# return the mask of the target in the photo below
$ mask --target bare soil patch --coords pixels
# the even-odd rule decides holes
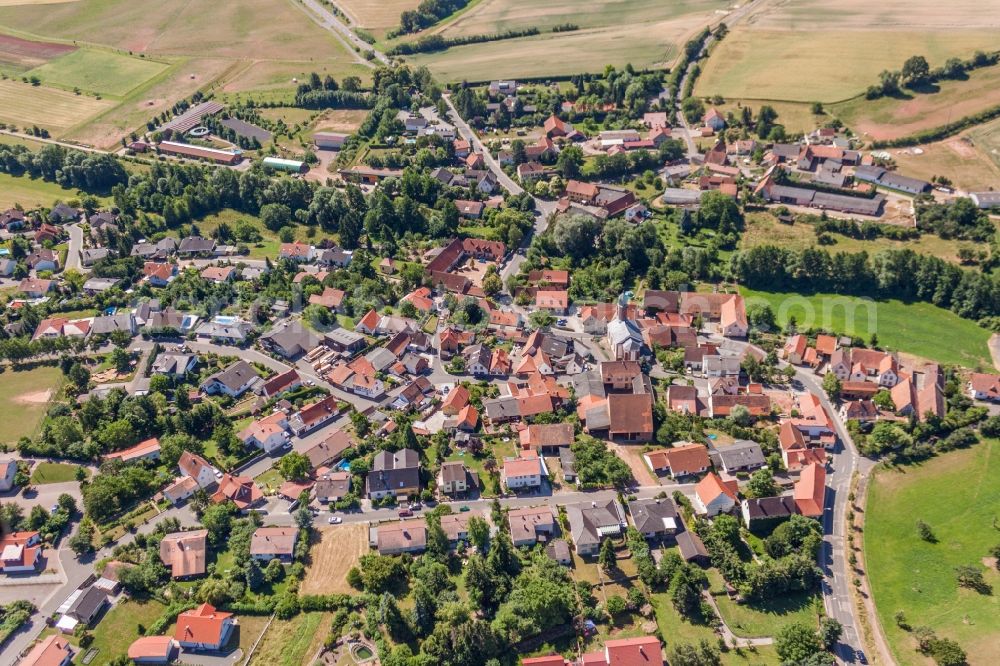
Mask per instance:
[[[368,550],[368,524],[353,524],[349,525],[324,527],[319,528],[320,542],[312,546],[311,553],[312,564],[308,568],[301,590],[303,594],[348,594],[354,591],[346,580],[346,574]]]
[[[609,442],[608,446],[616,455],[628,464],[636,481],[639,486],[654,486],[659,485],[659,482],[648,468],[645,463],[642,457],[642,452],[639,447],[623,445]]]
[[[27,40],[13,36],[0,34],[0,63],[6,63],[20,68],[29,69],[39,66],[54,58],[76,51],[77,47],[71,45]],[[4,5],[4,0],[0,0],[0,6]]]
[[[36,391],[28,393],[24,393],[14,398],[15,403],[26,405],[34,405],[45,404],[49,402],[53,393],[51,389],[45,389],[47,390]]]

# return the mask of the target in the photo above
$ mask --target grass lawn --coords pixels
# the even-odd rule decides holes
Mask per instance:
[[[792,316],[800,328],[819,327],[841,334],[860,336],[867,341],[873,332],[877,333],[879,345],[887,349],[911,354],[929,360],[968,367],[991,367],[987,342],[991,333],[973,322],[959,317],[950,311],[925,303],[905,303],[899,300],[877,301],[831,294],[802,294],[757,291],[741,288],[741,293],[750,301],[765,302],[770,304],[776,315],[779,326],[784,326]]]
[[[703,624],[693,624],[675,610],[667,593],[657,593],[652,595],[651,602],[655,610],[657,624],[668,645],[668,653],[671,644],[684,643],[697,645],[699,641],[706,640],[713,645],[718,645],[718,637],[709,625]],[[722,654],[722,663],[727,666],[768,664],[775,665],[781,663],[771,645],[757,648],[738,651],[730,650]]]
[[[31,436],[36,433],[52,398],[58,392],[63,380],[62,374],[57,367],[41,366],[30,370],[18,371],[8,368],[0,374],[0,385],[3,389],[0,393],[0,421],[6,424],[0,439],[3,443],[14,444],[21,436]]]
[[[67,201],[79,198],[79,191],[63,188],[57,184],[27,177],[16,177],[0,172],[0,208],[7,209],[19,203],[26,210],[42,207],[51,207],[56,200]],[[102,203],[107,203],[107,198],[98,197]],[[0,113],[0,121],[4,120],[2,113]],[[0,102],[4,98],[0,92]],[[0,89],[4,82],[0,81]]]
[[[166,607],[155,600],[140,602],[124,600],[108,612],[93,631],[94,641],[90,648],[81,650],[77,657],[77,663],[81,663],[82,656],[92,649],[98,649],[97,658],[91,663],[108,663],[115,657],[126,654],[130,644],[144,633],[145,628],[161,616]]]
[[[284,479],[276,468],[272,468],[255,478],[255,482],[266,492],[275,491],[284,483]]]
[[[968,133],[969,139],[975,147],[985,155],[998,167],[1000,167],[1000,120],[996,120],[989,123],[976,127]]]
[[[102,50],[80,49],[50,61],[28,72],[28,76],[37,76],[46,84],[68,89],[79,89],[101,94],[120,97],[168,68],[168,64]]]
[[[278,666],[300,666],[315,652],[325,639],[332,614],[316,612],[300,614],[288,621],[276,621],[271,624],[254,655],[254,663]]]
[[[34,467],[30,478],[30,483],[38,485],[52,483],[59,483],[75,481],[76,477],[76,473],[80,466],[63,463],[57,463],[41,462]]]
[[[822,603],[819,595],[812,593],[798,593],[784,595],[765,604],[739,604],[729,598],[725,591],[721,574],[715,569],[710,569],[708,573],[713,596],[725,621],[737,636],[749,638],[773,636],[778,629],[788,624],[798,622],[814,627],[822,610]]]
[[[864,542],[868,572],[879,617],[898,665],[923,664],[928,662],[915,651],[915,641],[894,622],[894,614],[902,609],[910,626],[931,626],[939,636],[955,639],[967,653],[969,665],[996,664],[996,649],[1000,642],[1000,575],[982,561],[990,548],[1000,540],[994,524],[1000,502],[1000,443],[993,439],[968,449],[944,454],[920,465],[895,471],[879,471],[869,490]],[[971,565],[985,571],[986,579],[994,593],[986,595],[957,587],[953,567]],[[915,521],[922,520],[931,526],[938,543],[928,543],[918,538]]]

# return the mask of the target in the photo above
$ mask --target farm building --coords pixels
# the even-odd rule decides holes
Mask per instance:
[[[264,166],[280,171],[292,173],[304,173],[308,170],[308,166],[302,161],[286,159],[274,157],[265,157],[262,162]]]
[[[322,149],[333,149],[338,150],[342,148],[346,141],[349,135],[345,134],[328,132],[316,132],[313,136],[314,142],[317,148]]]
[[[196,159],[200,159],[226,165],[236,165],[243,159],[240,151],[228,151],[169,141],[162,141],[157,146],[159,153]]]
[[[1000,192],[978,192],[976,193],[970,193],[970,198],[977,207],[981,209],[1000,207]]]
[[[165,130],[169,129],[175,132],[183,134],[198,126],[203,118],[217,114],[225,108],[221,103],[213,101],[207,101],[190,108],[182,114],[176,117],[162,126],[160,130]]]

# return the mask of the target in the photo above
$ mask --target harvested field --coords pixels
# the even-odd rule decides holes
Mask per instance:
[[[19,71],[39,66],[54,58],[68,54],[76,50],[75,46],[64,44],[28,40],[13,36],[0,34],[0,65],[13,68]],[[0,6],[4,6],[4,0],[0,0]]]
[[[784,0],[762,4],[741,24],[734,29],[713,52],[695,89],[699,95],[721,94],[726,97],[831,102],[852,98],[877,81],[879,73],[886,69],[899,70],[906,58],[917,53],[925,56],[934,68],[950,57],[968,58],[977,50],[995,50],[1000,29],[1000,0],[957,0],[945,3],[928,0],[886,0],[875,4],[866,0]]]
[[[333,3],[349,18],[351,27],[361,27],[380,37],[388,30],[399,26],[401,12],[414,9],[420,4],[420,0],[337,0]]]
[[[354,524],[348,525],[319,527],[320,541],[311,548],[311,561],[300,591],[305,594],[349,594],[355,592],[346,581],[346,574],[368,550],[368,524]]]
[[[301,613],[290,620],[272,622],[248,664],[254,665],[281,666],[300,666],[308,663],[322,645],[327,633],[332,613]]]
[[[359,110],[331,110],[324,113],[316,122],[314,126],[314,131],[353,132],[357,130],[367,114],[367,111]]]
[[[901,172],[909,176],[930,180],[934,175],[946,175],[959,188],[969,191],[986,190],[1000,185],[1000,166],[983,153],[966,134],[915,148],[889,150]]]
[[[27,84],[12,80],[0,80],[0,121],[20,127],[35,125],[47,129],[54,134],[60,134],[68,129],[85,121],[114,106],[115,102],[86,96],[80,96],[64,90]]]
[[[678,53],[678,45],[704,24],[702,19],[693,18],[686,20],[669,21],[638,25],[588,29],[565,33],[546,33],[537,36],[456,47],[440,53],[416,55],[410,58],[416,65],[425,65],[438,77],[446,81],[484,81],[497,78],[539,77],[603,71],[606,65],[623,66],[628,63],[641,67],[672,61]]]
[[[846,31],[833,29],[817,21],[825,29],[788,31],[738,26],[718,45],[705,65],[696,87],[696,95],[719,94],[727,98],[751,98],[807,102],[818,101],[830,103],[855,97],[876,81],[881,71],[900,68],[905,60],[916,52],[926,56],[932,67],[941,65],[949,57],[967,57],[977,50],[996,48],[997,31],[965,30],[960,33],[881,30]]]
[[[138,58],[103,50],[80,49],[50,61],[28,72],[28,76],[37,76],[45,84],[72,90],[78,89],[111,96],[120,97],[167,69],[168,64],[143,58]]]
[[[440,53],[419,55],[413,58],[417,63],[427,65],[439,77],[451,81],[464,79],[478,81],[501,77],[538,77],[603,71],[605,65],[623,66],[629,62],[638,67],[648,67],[672,62],[677,55],[679,46],[703,27],[722,18],[728,3],[715,0],[683,0],[667,3],[650,0],[604,0],[588,5],[586,12],[580,12],[579,4],[569,0],[552,0],[543,4],[511,0],[484,0],[450,22],[445,22],[430,31],[451,37],[502,32],[508,30],[536,27],[544,32],[537,36],[456,47]],[[552,27],[567,23],[578,25],[580,30],[552,33]]]
[[[906,99],[886,98],[875,100],[866,100],[861,97],[831,106],[829,110],[851,128],[866,139],[879,140],[893,139],[936,127],[1000,104],[1000,65],[973,71],[965,81],[945,81],[935,86],[936,92],[926,93],[908,92]]]
[[[581,11],[580,4],[575,0],[549,0],[545,2],[525,2],[521,0],[484,0],[450,22],[446,22],[434,31],[449,37],[499,33],[508,30],[535,27],[544,32],[558,25],[571,23],[583,28],[595,28],[630,25],[636,27],[649,22],[658,22],[691,14],[700,14],[705,16],[724,9],[730,4],[724,0],[674,0],[668,3],[657,0],[604,0],[587,4],[587,11]]]
[[[319,62],[328,58],[349,57],[335,38],[287,0],[241,0],[237,2],[219,2],[215,0],[190,0],[182,5],[158,0],[89,0],[84,2],[39,6],[27,5],[0,7],[0,24],[21,31],[63,39],[98,43],[138,53],[181,56],[206,56],[259,59],[287,58],[291,52],[305,54]]]

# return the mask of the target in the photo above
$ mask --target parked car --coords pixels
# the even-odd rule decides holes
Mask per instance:
[[[338,524],[342,523],[342,518],[338,516],[331,516],[328,520],[329,525],[330,524]]]
[[[407,508],[403,509],[398,512],[398,516],[401,518],[409,517],[413,516],[413,511]]]

